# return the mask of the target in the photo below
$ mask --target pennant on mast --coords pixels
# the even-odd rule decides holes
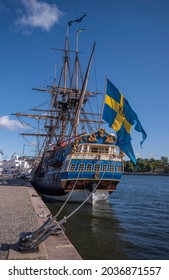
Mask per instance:
[[[68,22],[68,24],[69,28],[72,24],[72,23],[76,22],[80,23],[83,19],[85,16],[86,18],[86,14],[83,15],[83,16],[78,19],[72,20]]]

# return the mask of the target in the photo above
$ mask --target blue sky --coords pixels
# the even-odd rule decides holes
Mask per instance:
[[[11,113],[21,112],[28,113],[29,109],[47,100],[48,95],[32,91],[32,87],[43,87],[52,77],[55,63],[59,56],[50,48],[63,48],[65,38],[67,22],[81,17],[85,11],[87,15],[81,23],[73,24],[69,33],[71,49],[75,49],[75,33],[80,28],[86,29],[80,37],[79,47],[83,54],[83,60],[88,59],[93,44],[96,40],[95,63],[96,67],[97,87],[99,91],[103,91],[106,75],[115,86],[122,92],[137,114],[148,137],[140,149],[141,134],[132,130],[132,143],[136,156],[145,158],[166,156],[169,158],[169,85],[168,77],[169,69],[169,0],[106,0],[102,1],[58,0],[0,0],[0,97],[0,148],[4,153],[3,158],[8,160],[15,151],[21,155],[24,147],[25,154],[31,155],[35,149],[32,143],[27,142],[18,134],[26,130]]]

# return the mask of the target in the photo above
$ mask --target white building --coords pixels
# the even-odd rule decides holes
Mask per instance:
[[[13,174],[26,173],[30,173],[31,169],[30,160],[29,162],[29,157],[23,156],[19,157],[19,155],[15,153],[15,154],[12,155],[11,159],[7,161],[8,160],[1,160],[0,169],[0,174]]]

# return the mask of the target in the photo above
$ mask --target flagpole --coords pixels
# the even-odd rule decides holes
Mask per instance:
[[[104,87],[104,95],[102,99],[102,104],[100,117],[99,130],[101,125],[102,119],[102,118],[104,106],[106,94],[107,82],[107,75],[106,77]]]

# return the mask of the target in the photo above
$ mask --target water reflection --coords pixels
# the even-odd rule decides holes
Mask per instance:
[[[73,216],[69,219],[65,225],[66,234],[84,260],[85,259],[142,259],[169,259],[169,205],[169,176],[123,176],[122,180],[117,189],[109,199],[109,203],[105,202],[99,202],[93,206],[86,204]],[[80,204],[67,204],[59,219],[70,214]],[[61,203],[46,204],[54,215],[61,207]]]
[[[124,252],[123,248],[130,245],[130,243],[125,241],[121,240],[120,236],[124,231],[119,222],[111,206],[107,201],[97,203],[93,206],[87,204],[82,206],[65,224],[65,232],[68,237],[79,253],[83,259],[126,259],[126,256]],[[64,209],[62,213],[59,215],[58,220],[62,219],[65,216],[69,215],[73,211],[74,211],[78,204],[67,204]],[[48,203],[47,205],[50,210],[55,215],[62,205],[61,203],[56,203],[52,204]]]

